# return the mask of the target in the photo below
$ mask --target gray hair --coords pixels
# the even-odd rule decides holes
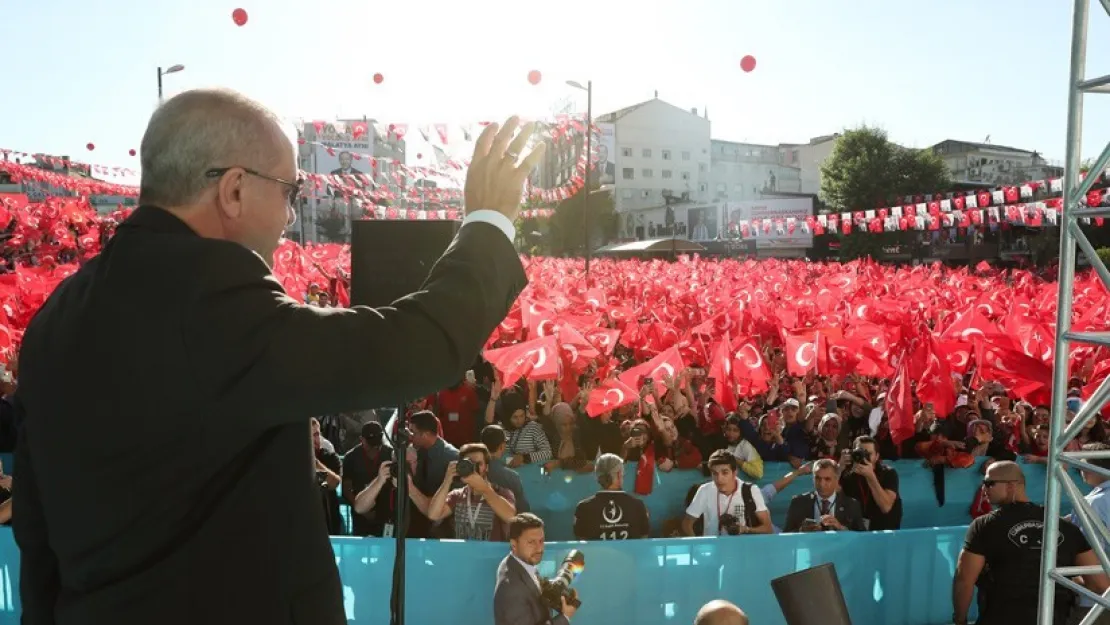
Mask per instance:
[[[595,463],[595,475],[598,482],[601,487],[606,488],[610,487],[624,469],[624,462],[622,458],[612,453],[606,453],[599,456]]]
[[[140,203],[169,208],[194,203],[212,183],[204,173],[211,168],[238,166],[263,169],[271,168],[278,157],[277,138],[281,131],[281,121],[274,113],[262,105],[234,91],[221,89],[202,89],[183,92],[162,104],[153,114],[141,142],[141,162]]]
[[[818,471],[826,469],[831,469],[835,471],[839,471],[837,462],[828,458],[822,458],[814,461],[812,468],[812,473],[816,474]]]

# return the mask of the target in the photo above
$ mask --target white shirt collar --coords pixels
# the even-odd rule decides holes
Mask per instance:
[[[514,559],[523,567],[532,579],[536,582],[537,586],[539,585],[539,581],[537,568],[533,565],[529,564],[518,557],[514,554],[511,554]]]
[[[836,501],[837,497],[837,493],[834,492],[831,496],[825,499],[825,500],[829,502],[830,507],[834,505]],[[814,492],[815,497],[815,501],[819,506],[822,498],[815,490]]]

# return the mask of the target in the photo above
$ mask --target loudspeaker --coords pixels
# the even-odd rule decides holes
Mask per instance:
[[[423,284],[434,264],[452,242],[461,224],[455,220],[357,220],[352,223],[351,273],[351,304],[377,307],[387,306],[398,299],[418,290]]]
[[[788,625],[851,625],[850,617],[833,563],[828,563],[771,580],[772,588]]]

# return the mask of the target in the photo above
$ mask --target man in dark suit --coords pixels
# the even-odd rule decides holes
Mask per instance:
[[[140,205],[96,258],[58,286],[25,331],[15,406],[20,421],[15,536],[20,549],[23,624],[88,623],[345,625],[342,591],[316,482],[309,426],[310,416],[361,410],[431,393],[460,379],[527,281],[510,239],[524,179],[543,151],[519,158],[530,129],[513,138],[519,122],[490,126],[478,141],[465,189],[469,213],[454,242],[432,269],[421,290],[383,309],[309,307],[285,293],[269,267],[280,236],[291,220],[299,188],[295,149],[274,113],[233,91],[205,90],[180,93],[155,111],[143,139]]]
[[[837,491],[839,477],[836,463],[829,458],[815,461],[813,468],[815,491],[795,496],[791,500],[783,530],[784,533],[816,531],[865,531],[862,509],[858,501]]]
[[[542,560],[545,546],[544,525],[543,520],[531,513],[523,513],[515,516],[509,523],[509,533],[511,553],[501,562],[498,568],[494,598],[495,625],[568,625],[577,609],[563,598],[560,613],[552,618],[550,608],[541,599],[541,584],[536,567]]]
[[[352,153],[345,151],[338,153],[339,167],[329,172],[333,175],[360,175],[364,173],[352,166],[353,160]]]

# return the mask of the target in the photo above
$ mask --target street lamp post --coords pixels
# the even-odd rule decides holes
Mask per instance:
[[[585,272],[588,284],[591,257],[589,207],[590,183],[591,172],[590,167],[590,162],[592,146],[592,80],[587,82],[585,86],[576,81],[567,81],[567,85],[587,92],[587,117],[585,150],[587,159],[586,180],[582,193],[583,219],[583,227],[585,247]]]
[[[160,103],[163,98],[163,86],[162,77],[167,74],[179,72],[186,68],[180,64],[175,64],[164,70],[160,67],[157,68],[157,77],[158,99]]]

